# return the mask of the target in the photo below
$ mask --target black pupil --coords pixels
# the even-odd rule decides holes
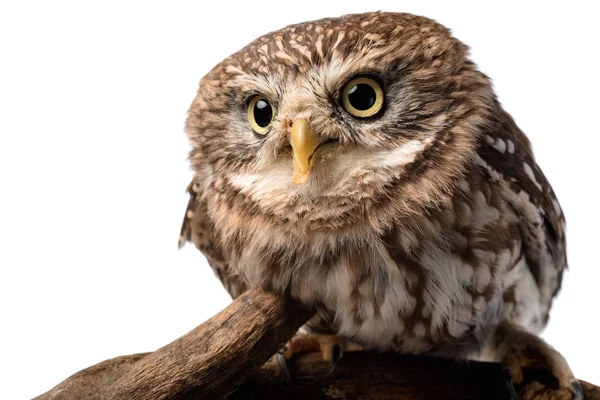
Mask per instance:
[[[371,108],[375,103],[376,99],[376,93],[373,87],[367,84],[362,83],[358,83],[352,87],[348,93],[349,98],[349,102],[355,109],[360,110],[367,110]]]
[[[271,123],[272,119],[272,106],[266,101],[261,99],[255,102],[253,113],[255,121],[258,126],[263,127],[267,127]]]

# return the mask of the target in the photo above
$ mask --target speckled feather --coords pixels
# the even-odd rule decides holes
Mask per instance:
[[[566,267],[564,217],[552,189],[534,160],[529,141],[499,104],[487,77],[469,60],[467,47],[451,36],[450,31],[432,20],[407,14],[369,13],[297,24],[263,36],[219,64],[204,77],[189,112],[186,129],[192,145],[190,160],[196,176],[188,189],[190,197],[179,244],[191,241],[201,250],[233,298],[249,286],[260,285],[279,291],[290,290],[293,296],[320,310],[309,327],[331,330],[366,347],[410,353],[432,352],[478,358],[496,328],[506,321],[538,334],[547,322],[549,310]],[[292,165],[287,130],[297,116],[307,119],[317,134],[338,140],[334,153],[316,159],[310,180],[302,186],[291,184]],[[339,98],[342,85],[359,73],[379,76],[386,93],[385,109],[379,117],[362,122],[343,112]],[[257,92],[267,97],[279,110],[265,139],[255,137],[246,119],[246,99]]]

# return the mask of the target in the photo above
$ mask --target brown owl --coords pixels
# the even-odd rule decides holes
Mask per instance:
[[[550,389],[580,400],[581,389],[562,356],[536,336],[546,325],[553,297],[557,294],[566,265],[564,216],[550,186],[535,161],[527,138],[499,103],[487,78],[468,57],[468,48],[433,20],[408,14],[370,13],[296,24],[266,35],[221,62],[203,79],[190,109],[186,127],[192,147],[190,158],[195,174],[189,189],[190,199],[179,244],[191,241],[201,250],[233,298],[249,287],[260,285],[274,291],[289,291],[293,297],[319,310],[306,329],[339,337],[341,343],[355,343],[366,349],[499,361],[510,371],[514,384],[523,384],[521,367],[532,366],[552,373],[559,385]]]

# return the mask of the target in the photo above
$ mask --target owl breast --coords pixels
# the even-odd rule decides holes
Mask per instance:
[[[360,231],[310,231],[296,241],[289,239],[285,229],[277,230],[277,223],[257,238],[255,233],[241,233],[248,240],[231,253],[231,268],[247,286],[262,285],[279,291],[290,290],[293,296],[318,309],[322,320],[337,334],[370,348],[399,351],[407,353],[420,353],[463,341],[467,337],[482,334],[482,330],[508,318],[516,320],[535,331],[541,318],[538,292],[523,255],[517,217],[502,196],[501,189],[484,180],[479,173],[475,172],[460,182],[453,196],[434,212],[418,215],[382,233],[363,223]]]

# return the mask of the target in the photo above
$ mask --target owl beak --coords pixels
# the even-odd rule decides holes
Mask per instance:
[[[292,182],[295,184],[302,184],[306,183],[309,177],[313,161],[312,157],[315,151],[321,142],[321,140],[313,131],[308,123],[305,119],[298,119],[293,122],[291,133],[291,144],[293,152],[293,175]]]

